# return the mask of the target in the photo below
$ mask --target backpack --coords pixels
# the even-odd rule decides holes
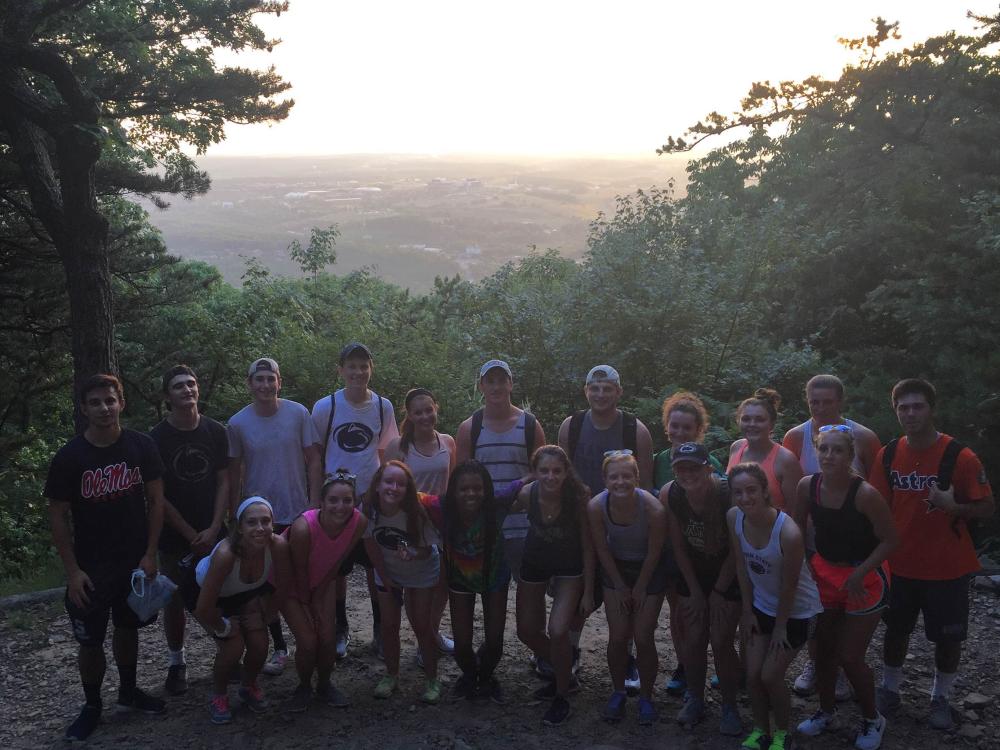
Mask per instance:
[[[951,439],[945,448],[938,467],[936,486],[945,492],[950,486],[959,455],[966,446],[957,440]],[[891,475],[892,465],[899,441],[899,437],[889,442],[883,450],[882,463],[886,478],[887,484],[891,492],[893,488]],[[950,526],[956,535],[960,536],[959,525],[964,522],[973,541],[974,546],[979,547],[979,542],[976,537],[979,530],[979,524],[974,520],[968,520],[954,517]]]
[[[625,449],[630,450],[637,459],[637,419],[634,415],[622,410],[622,435]],[[582,429],[584,418],[588,411],[584,410],[575,412],[572,416],[569,427],[568,444],[568,453],[570,460],[574,460]]]
[[[325,476],[326,470],[326,460],[329,441],[331,436],[335,413],[336,404],[334,392],[329,397],[330,403],[330,410],[322,447],[321,462],[322,472]],[[371,391],[373,397],[378,399],[379,407],[379,430],[376,440],[376,445],[381,436],[381,433],[384,427],[384,405],[385,399],[373,391]]]
[[[537,420],[530,412],[524,411],[525,419],[524,425],[525,443],[529,465],[535,446],[535,436]],[[480,408],[473,413],[472,418],[470,437],[470,456],[474,458],[477,444],[483,427],[484,409]]]

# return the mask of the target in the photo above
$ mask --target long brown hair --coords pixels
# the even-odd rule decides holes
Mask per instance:
[[[434,405],[436,411],[438,404],[432,392],[428,389],[421,387],[409,389],[404,398],[404,417],[400,426],[400,435],[399,450],[402,455],[406,455],[410,446],[413,442],[414,426],[409,415],[409,411],[412,401],[416,398],[422,396],[429,397]]]
[[[376,521],[381,511],[379,500],[378,487],[387,468],[392,467],[399,468],[405,473],[407,484],[401,508],[406,513],[407,527],[407,533],[417,546],[422,546],[425,529],[431,522],[426,510],[420,502],[414,478],[410,469],[405,463],[397,460],[390,460],[380,467],[373,477],[365,498],[365,513],[372,521]]]
[[[561,461],[566,471],[566,477],[562,486],[561,495],[561,511],[568,511],[575,516],[579,511],[579,502],[582,497],[588,497],[590,493],[587,487],[580,478],[566,452],[559,445],[549,444],[536,449],[531,459],[531,469],[537,470],[540,461],[547,457],[553,457]]]

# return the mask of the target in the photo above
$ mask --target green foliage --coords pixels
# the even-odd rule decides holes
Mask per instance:
[[[334,264],[337,256],[334,247],[336,240],[340,235],[340,230],[335,224],[325,229],[313,228],[308,246],[303,248],[298,240],[293,241],[288,248],[289,255],[292,260],[298,263],[303,272],[315,279],[326,266]]]

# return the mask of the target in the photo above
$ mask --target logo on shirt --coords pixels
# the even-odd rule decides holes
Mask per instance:
[[[378,527],[373,531],[373,536],[377,543],[383,548],[391,550],[398,550],[401,546],[405,546],[409,544],[407,536],[404,532],[397,528],[385,526],[386,527]]]
[[[744,552],[745,559],[748,567],[755,574],[763,576],[771,574],[771,565],[767,560],[757,555]]]
[[[931,488],[936,487],[938,478],[936,474],[932,475],[923,475],[919,474],[915,471],[905,475],[900,474],[897,470],[890,471],[890,490],[897,490],[918,492],[925,491],[929,492]],[[929,514],[936,511],[943,512],[929,501],[929,496],[924,496],[923,501],[927,506],[926,513]]]
[[[340,425],[334,430],[334,438],[339,449],[347,453],[360,453],[367,449],[373,441],[374,433],[367,425],[356,422],[348,422]]]
[[[199,483],[208,478],[211,466],[209,456],[202,445],[195,444],[184,444],[171,456],[171,468],[175,477],[181,481],[188,483]]]
[[[126,462],[109,465],[104,468],[84,471],[82,475],[80,492],[83,499],[109,499],[125,492],[134,486],[142,484],[141,472],[139,467],[129,468]]]

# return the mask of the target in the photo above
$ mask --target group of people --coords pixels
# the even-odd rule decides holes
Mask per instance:
[[[255,713],[268,708],[258,675],[281,673],[289,657],[281,618],[294,635],[298,686],[284,704],[288,711],[305,711],[316,701],[343,708],[351,699],[333,683],[334,664],[348,654],[347,576],[357,564],[366,569],[372,613],[372,648],[386,664],[373,695],[388,699],[399,687],[401,617],[404,610],[418,642],[427,704],[442,700],[438,655],[451,653],[461,672],[447,696],[508,702],[495,670],[502,659],[510,582],[516,581],[516,632],[546,684],[534,696],[547,702],[543,723],[558,726],[571,715],[570,695],[579,689],[580,637],[589,616],[603,605],[608,627],[607,660],[612,690],[602,716],[621,722],[634,691],[639,724],[659,721],[653,693],[660,664],[654,636],[666,600],[677,665],[664,688],[685,698],[676,720],[689,727],[704,719],[709,644],[722,699],[719,730],[737,737],[746,731],[735,700],[744,680],[754,715],[743,749],[781,750],[792,746],[788,668],[804,645],[810,656],[792,688],[803,695],[819,691],[819,710],[796,726],[803,735],[819,735],[835,722],[838,702],[855,695],[861,714],[855,745],[861,750],[879,748],[889,715],[898,708],[909,639],[920,613],[936,654],[929,723],[944,731],[955,726],[949,698],[967,631],[970,575],[979,569],[967,524],[994,512],[991,488],[976,454],[934,427],[936,392],[924,379],[900,380],[890,395],[904,435],[883,447],[872,431],[842,415],[844,386],[834,375],[816,375],[805,387],[811,418],[774,441],[780,397],[766,388],[740,403],[736,413],[740,434],[724,468],[703,443],[710,419],[696,394],[678,391],[663,403],[662,423],[671,447],[654,456],[649,428],[619,406],[623,391],[616,368],[598,364],[584,378],[588,408],[565,418],[552,445],[535,416],[513,405],[513,375],[506,361],[490,359],[478,372],[483,404],[451,437],[437,430],[438,403],[426,387],[409,390],[398,428],[392,402],[370,390],[374,359],[365,345],[351,342],[340,353],[338,372],[345,386],[308,408],[281,398],[278,362],[260,357],[247,370],[251,402],[223,426],[198,412],[198,380],[189,366],[173,366],[162,377],[169,415],[146,435],[120,426],[124,392],[113,375],[92,376],[78,394],[87,428],[54,455],[46,484],[54,542],[67,571],[66,605],[77,641],[85,705],[65,736],[82,741],[100,723],[105,637],[110,616],[119,678],[118,709],[160,714],[166,703],[135,686],[139,620],[127,604],[132,571],[163,572],[180,585],[180,594],[163,610],[168,660],[165,690],[173,696],[187,690],[184,636],[189,611],[217,642],[210,711],[213,724],[232,721],[228,689],[235,677],[241,703]],[[880,619],[886,622],[881,683],[866,662],[867,647]],[[474,645],[477,596],[482,606],[482,644]],[[442,614],[449,605],[453,640],[441,632]]]

